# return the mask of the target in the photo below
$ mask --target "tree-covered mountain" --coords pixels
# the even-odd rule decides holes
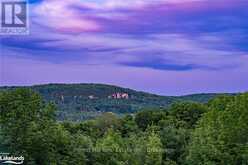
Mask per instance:
[[[57,105],[58,109],[58,118],[61,120],[81,120],[94,117],[99,115],[105,112],[113,112],[122,115],[122,114],[133,113],[143,109],[147,109],[152,108],[156,109],[167,107],[175,102],[182,101],[191,101],[205,103],[219,94],[202,94],[183,96],[179,97],[171,96],[161,96],[153,94],[142,92],[137,91],[130,89],[116,86],[100,84],[49,84],[47,85],[39,85],[24,87],[25,88],[30,88],[35,91],[39,93],[43,97],[46,102],[53,102]],[[1,90],[9,90],[18,88],[22,87],[2,87]]]

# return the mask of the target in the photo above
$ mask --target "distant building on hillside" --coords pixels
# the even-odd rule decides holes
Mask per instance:
[[[98,97],[93,96],[95,95],[91,95],[87,97],[90,99],[96,99]]]
[[[61,95],[61,101],[64,102],[64,97],[65,96]]]
[[[110,99],[129,99],[129,94],[125,93],[121,93],[117,92],[119,93],[115,93],[107,97]]]

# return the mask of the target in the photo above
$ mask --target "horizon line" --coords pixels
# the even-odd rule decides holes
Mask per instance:
[[[88,83],[84,82],[86,83],[41,83],[26,85],[4,85],[0,84],[0,88],[16,88],[25,87],[23,88],[39,86],[54,85],[103,85],[116,87],[121,88],[132,90],[133,90],[137,92],[142,92],[155,95],[167,97],[181,97],[195,95],[206,95],[213,94],[217,95],[226,94],[239,94],[248,92],[248,90],[243,91],[231,92],[204,92],[184,94],[176,95],[169,95],[159,94],[147,91],[134,89],[135,88],[126,87],[119,85],[110,84],[106,83]]]

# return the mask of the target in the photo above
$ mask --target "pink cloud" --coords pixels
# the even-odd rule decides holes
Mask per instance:
[[[167,16],[180,14],[180,13],[197,11],[208,10],[214,10],[226,8],[231,8],[241,4],[239,3],[235,4],[234,0],[230,0],[224,1],[222,0],[209,2],[205,0],[138,0],[111,0],[93,1],[87,0],[83,1],[79,0],[66,0],[62,1],[58,0],[44,0],[43,2],[37,4],[32,7],[32,13],[35,17],[35,20],[40,22],[44,25],[60,32],[90,32],[103,31],[105,27],[101,22],[100,19],[115,20],[120,20],[122,19],[132,21],[132,14],[130,18],[130,13],[124,12],[119,9],[126,9],[135,11],[136,14],[142,14],[150,12],[148,11],[166,12]]]
[[[101,1],[90,1],[84,2],[84,4],[90,7],[97,9],[112,9],[129,8],[136,9],[142,7],[144,7],[148,5],[163,4],[178,4],[183,3],[201,1],[205,1],[203,0],[124,0],[126,1],[120,0],[103,0]]]
[[[77,1],[68,0],[64,1],[56,0],[46,0],[39,4],[37,5],[39,6],[34,6],[33,11],[37,21],[38,20],[47,26],[55,30],[61,31],[64,32],[76,32],[95,31],[99,31],[101,28],[99,24],[96,21],[88,19],[85,15],[74,9],[73,10],[73,5],[76,4],[81,4],[81,2],[76,0]]]

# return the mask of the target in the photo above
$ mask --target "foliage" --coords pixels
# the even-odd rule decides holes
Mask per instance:
[[[157,125],[159,121],[165,118],[167,114],[165,112],[161,111],[155,111],[152,110],[148,111],[142,111],[136,114],[135,119],[135,121],[139,128],[143,130],[146,130],[147,127],[152,125],[154,125],[152,124]]]
[[[160,137],[153,131],[149,133],[146,142],[146,150],[147,152],[145,158],[145,165],[161,165],[162,163],[162,153],[163,153],[162,149],[162,145]]]
[[[213,109],[209,112],[204,115],[199,124],[194,132],[191,143],[189,149],[189,154],[187,158],[190,165],[191,164],[200,164],[204,163],[211,164],[218,164],[222,165],[227,164],[232,164],[236,165],[241,164],[248,164],[247,154],[248,140],[248,94],[243,94],[229,99],[223,98],[218,98],[214,102],[220,103],[220,100],[225,101],[220,104],[216,104],[219,106],[212,106],[215,107],[221,107],[221,109]]]
[[[169,111],[170,115],[176,118],[176,119],[185,123],[185,127],[189,128],[193,128],[201,116],[206,112],[207,112],[207,108],[203,105],[196,103],[187,102],[184,102],[180,103],[176,103],[172,105]]]
[[[5,139],[4,145],[7,147],[7,151],[14,155],[20,155],[24,156],[27,163],[25,164],[68,164],[71,160],[76,161],[84,162],[84,157],[83,153],[76,152],[77,147],[82,147],[78,145],[74,145],[74,138],[68,132],[64,130],[62,126],[55,121],[55,110],[53,105],[49,104],[45,105],[40,96],[30,90],[26,89],[18,89],[18,90],[9,92],[5,92],[0,95],[0,121],[2,133],[2,138]],[[78,157],[74,157],[74,153],[72,151],[81,155]]]
[[[164,120],[160,123],[161,128],[162,128],[160,132],[161,136],[161,141],[165,150],[163,154],[163,159],[173,164],[172,162],[176,162],[180,164],[183,164],[186,155],[185,155],[187,150],[187,146],[190,136],[190,130],[183,128],[176,128],[173,123],[173,126],[172,124],[168,124],[168,121]]]
[[[104,164],[108,165],[117,164],[124,164],[127,159],[127,156],[125,151],[124,153],[125,145],[122,138],[118,132],[115,132],[111,129],[109,129],[104,137],[97,140],[96,145],[96,149],[100,151],[96,153],[95,154],[97,164]]]
[[[56,120],[56,105],[42,100],[41,96],[35,92],[26,88],[21,89],[9,90],[0,93],[0,152],[8,152],[12,155],[21,155],[25,157],[25,164],[30,165],[65,165],[69,164],[90,165],[167,165],[197,165],[201,164],[206,165],[248,165],[248,94],[242,94],[235,96],[221,96],[210,101],[206,104],[187,102],[179,102],[174,104],[168,108],[155,108],[147,107],[146,109],[135,114],[119,116],[111,112],[104,113],[93,119],[81,122],[65,121],[60,121]],[[54,89],[48,89],[48,93]]]
[[[34,90],[42,96],[46,102],[52,102],[56,104],[58,108],[57,115],[57,119],[61,121],[77,121],[79,122],[83,120],[92,119],[101,115],[106,112],[111,112],[115,113],[119,115],[127,114],[131,114],[135,113],[144,109],[160,109],[161,107],[165,108],[176,102],[181,101],[195,101],[200,103],[204,103],[213,98],[218,94],[203,94],[193,95],[178,97],[162,96],[141,92],[136,91],[129,89],[115,86],[100,84],[49,84],[47,85],[39,85],[35,86],[27,87],[26,88]],[[107,97],[117,92],[129,94],[129,99],[111,99]],[[0,87],[0,91],[7,90],[15,90],[21,87]],[[89,96],[93,96],[94,97],[90,99]]]

